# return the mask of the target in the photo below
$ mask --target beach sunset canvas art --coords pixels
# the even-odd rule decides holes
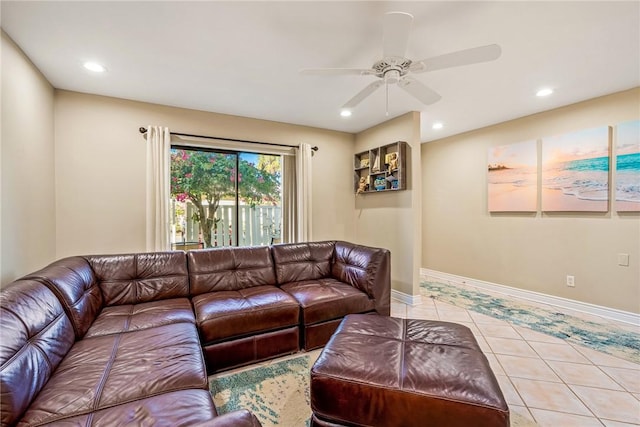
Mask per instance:
[[[640,121],[632,121],[619,124],[616,128],[616,179],[615,203],[617,211],[635,212],[640,211]]]
[[[537,155],[536,140],[488,148],[488,212],[532,212],[537,210]]]
[[[610,127],[604,126],[555,136],[543,138],[542,149],[542,211],[581,211],[604,212],[608,211],[609,177]]]

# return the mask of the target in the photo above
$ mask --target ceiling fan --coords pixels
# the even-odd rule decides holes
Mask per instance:
[[[372,75],[378,77],[377,81],[372,82],[342,106],[342,110],[352,110],[359,104],[383,85],[387,88],[387,116],[388,114],[388,85],[395,84],[426,105],[432,104],[442,99],[440,95],[410,75],[414,74],[490,61],[498,59],[501,54],[501,47],[496,44],[487,45],[449,53],[417,61],[412,60],[405,57],[413,15],[403,12],[390,12],[385,14],[383,24],[383,55],[382,59],[374,63],[371,68],[325,68],[305,69],[301,70],[301,74],[308,75]]]

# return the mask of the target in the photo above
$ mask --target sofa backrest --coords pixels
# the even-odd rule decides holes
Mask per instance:
[[[105,306],[142,303],[152,301],[189,296],[189,280],[185,253],[181,251],[164,252],[112,255],[95,255],[86,257],[93,270],[98,284],[103,294]]]
[[[370,298],[374,299],[377,313],[388,316],[390,312],[390,284],[391,280],[390,259],[390,253],[387,249],[368,247],[338,240],[335,244],[335,258],[332,267],[332,276],[368,294]]]
[[[15,425],[35,397],[47,382],[53,372],[75,342],[74,329],[59,300],[49,288],[39,281],[22,279],[6,286],[0,292],[0,329],[1,333],[0,356],[0,426],[8,426]]]
[[[71,322],[77,339],[81,339],[94,321],[101,309],[103,302],[102,293],[96,282],[94,274],[88,262],[83,257],[75,256],[61,259],[38,271],[30,274],[24,278],[41,281],[59,298]]]
[[[274,261],[277,281],[280,285],[291,282],[299,281],[314,280],[331,276],[331,269],[334,253],[335,242],[331,241],[325,241],[323,242],[293,243],[291,244],[280,244],[272,246],[272,253]]]
[[[189,251],[187,255],[191,289],[191,294],[195,296],[200,294],[214,291],[237,290],[258,286],[276,284],[274,269],[269,247],[224,247]]]

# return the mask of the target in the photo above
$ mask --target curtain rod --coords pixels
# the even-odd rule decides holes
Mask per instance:
[[[255,141],[236,139],[210,136],[190,134],[174,132],[170,132],[170,134],[175,136],[192,137],[210,139],[215,139],[224,141],[248,143],[255,144],[275,146],[295,148],[299,148],[296,146],[284,144],[274,143]],[[139,131],[141,134],[145,134],[147,132],[147,128],[141,127],[140,126]],[[314,151],[318,151],[318,146],[314,146],[310,148]]]

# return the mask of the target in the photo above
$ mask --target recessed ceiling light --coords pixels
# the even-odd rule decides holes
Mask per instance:
[[[436,122],[432,124],[432,129],[436,130],[444,128],[443,127],[443,123],[441,122]]]
[[[106,68],[102,65],[98,63],[94,62],[86,62],[82,65],[88,70],[99,73],[106,71]]]
[[[553,89],[549,88],[544,88],[539,90],[538,90],[536,94],[537,97],[544,97],[549,95],[553,93]]]
[[[344,109],[342,111],[341,109],[340,115],[343,117],[349,117],[353,114],[352,113],[350,110]]]

